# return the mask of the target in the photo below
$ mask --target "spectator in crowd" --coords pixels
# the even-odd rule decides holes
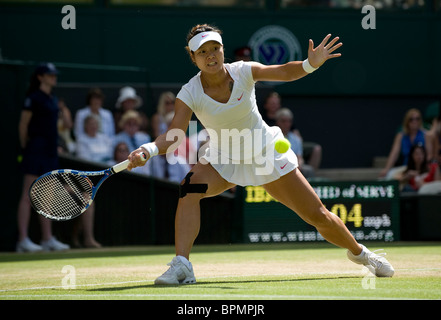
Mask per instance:
[[[140,131],[142,120],[140,115],[137,111],[129,110],[123,114],[118,124],[119,127],[122,131],[115,135],[113,144],[115,147],[117,143],[121,142],[125,142],[129,146],[129,150],[132,151],[138,148],[139,145],[150,142],[151,140],[150,135],[144,132]]]
[[[114,149],[113,152],[113,156],[109,163],[110,166],[112,166],[119,163],[124,161],[127,160],[127,156],[131,153],[130,152],[128,145],[124,142],[120,142],[116,144]]]
[[[73,124],[71,112],[65,103],[63,99],[59,99],[58,104],[60,111],[57,124],[59,138],[58,147],[58,154],[65,153],[74,154],[76,145],[72,137],[72,132]]]
[[[112,139],[103,133],[99,132],[100,124],[100,119],[98,115],[91,113],[84,120],[84,124],[85,125],[81,126],[85,132],[80,134],[77,140],[77,150],[76,154],[78,158],[85,160],[96,162],[107,163],[111,159],[112,151]]]
[[[173,182],[180,183],[184,179],[185,175],[189,172],[191,168],[189,164],[187,163],[185,158],[176,153],[168,155],[170,156],[163,155],[150,159],[148,163],[143,167],[148,167],[148,174],[156,178],[169,180]],[[136,170],[131,172],[137,172]]]
[[[113,152],[113,158],[109,161],[109,165],[112,166],[119,163],[124,161],[127,160],[128,156],[130,153],[129,146],[124,142],[118,142],[115,146]],[[135,168],[135,169],[130,172],[147,175],[151,175],[151,169],[149,166],[145,165],[145,166]]]
[[[192,130],[197,132],[192,132],[188,139],[189,139],[189,143],[191,144],[191,149],[194,150],[194,154],[189,158],[191,160],[189,164],[195,164],[199,159],[199,155],[201,155],[205,154],[205,151],[208,146],[209,139],[210,139],[208,131],[205,128],[200,122],[201,121],[194,121],[192,124],[196,126],[196,130]]]
[[[158,159],[150,159],[151,163],[148,163],[144,166],[149,168],[149,174],[157,178],[166,179],[176,182],[180,182],[185,176],[191,168],[189,159],[193,154],[193,148],[187,136],[185,138],[173,155],[169,155],[174,157],[171,160],[173,164],[168,163],[166,156],[155,157]],[[168,91],[161,94],[158,102],[157,113],[151,118],[151,136],[152,140],[156,139],[158,136],[166,131],[174,115],[174,109],[175,95],[171,92]]]
[[[380,172],[380,177],[385,177],[388,179],[392,178],[405,169],[409,159],[411,149],[413,145],[420,144],[426,148],[427,159],[432,159],[432,146],[426,143],[426,131],[423,129],[421,112],[417,109],[411,107],[406,113],[403,119],[402,130],[396,134],[395,138],[384,169]]]
[[[262,116],[264,121],[270,126],[275,126],[276,124],[276,115],[277,111],[281,108],[281,99],[280,95],[276,92],[272,92],[265,98],[264,102],[263,107],[264,108]]]
[[[130,152],[129,148],[125,142],[120,142],[116,144],[113,150],[113,156],[111,160],[109,161],[109,165],[112,166],[119,163],[124,161],[127,160],[127,156],[131,153]]]
[[[142,98],[137,94],[135,89],[129,86],[127,86],[120,89],[119,96],[116,102],[115,106],[116,110],[114,114],[114,118],[116,131],[118,133],[122,130],[119,126],[119,123],[123,115],[128,111],[137,111],[139,115],[140,123],[139,130],[146,133],[148,132],[148,119],[147,115],[143,112],[139,110],[143,103]]]
[[[189,164],[189,156],[194,154],[189,138],[185,136],[183,140],[175,152],[167,155],[162,155],[149,160],[145,167],[149,167],[149,174],[157,178],[166,179],[175,182],[181,182],[184,178],[186,174],[190,171],[191,167]],[[168,128],[174,116],[174,112],[168,112],[166,115],[164,120]]]
[[[296,127],[294,121],[292,121],[292,126],[290,130],[295,134],[301,138],[303,145],[303,157],[306,163],[312,167],[314,171],[319,170],[322,158],[322,148],[320,144],[313,142],[304,142],[302,136],[300,132]],[[266,98],[264,102],[264,108],[262,116],[264,120],[269,126],[276,126],[276,115],[277,111],[281,108],[281,99],[280,95],[276,92],[271,92]]]
[[[189,132],[188,128],[187,131],[180,144],[176,150],[174,154],[180,158],[185,159],[185,162],[189,164],[195,164],[197,161],[197,150],[194,145],[190,140],[189,135],[188,137]],[[175,113],[171,112],[166,115],[165,120],[167,127],[169,126],[173,118]]]
[[[165,124],[165,120],[163,121],[159,115],[160,114],[156,113],[156,116],[152,116],[150,123],[150,136],[152,140],[152,141],[161,134],[161,132],[163,128],[163,123]]]
[[[174,112],[175,94],[170,91],[166,91],[161,94],[158,101],[157,109],[156,113],[152,116],[151,123],[152,131],[157,130],[156,134],[152,132],[152,135],[158,136],[166,131],[168,126],[165,119],[166,115],[171,112]],[[155,126],[155,129],[152,128]]]
[[[87,93],[86,103],[86,107],[77,111],[75,118],[75,134],[77,139],[85,132],[84,128],[85,118],[91,114],[93,114],[99,117],[99,125],[98,131],[112,139],[115,134],[115,126],[112,112],[109,110],[103,108],[103,105],[105,97],[101,89],[97,88],[93,88]]]
[[[95,207],[95,200],[85,212],[81,214],[79,218],[74,220],[74,223],[72,233],[72,243],[73,247],[78,248],[84,247],[89,248],[100,248],[103,246],[98,242],[96,240],[94,234]],[[81,234],[83,238],[83,242],[81,245],[80,238]]]
[[[299,167],[301,171],[306,178],[310,178],[315,176],[314,170],[311,166],[304,163],[303,154],[303,143],[301,138],[297,135],[292,132],[291,129],[294,117],[292,112],[287,108],[282,108],[277,111],[275,116],[276,120],[276,124],[282,131],[285,137],[291,144],[291,148],[297,156],[298,160]]]
[[[403,191],[408,191],[416,192],[426,183],[441,179],[440,178],[439,166],[437,162],[429,162],[426,156],[426,148],[420,143],[417,144],[412,146],[410,150],[409,159],[406,168],[402,173],[397,176],[397,178],[400,182],[400,186]]]
[[[38,66],[32,74],[23,109],[21,113],[19,125],[19,134],[20,144],[23,150],[23,160],[21,164],[24,175],[22,193],[19,202],[17,217],[18,219],[18,242],[16,248],[17,252],[32,252],[44,250],[65,250],[71,247],[58,241],[52,234],[52,225],[50,220],[40,215],[39,220],[41,228],[41,246],[36,244],[29,239],[28,232],[31,210],[31,206],[28,191],[33,181],[46,172],[54,170],[59,168],[57,149],[58,135],[57,123],[60,111],[57,98],[52,95],[52,89],[57,83],[57,76],[58,72],[54,65],[50,63],[45,63]]]
[[[425,117],[428,121],[430,125],[430,129],[427,133],[427,142],[431,144],[432,148],[432,159],[429,159],[437,162],[441,164],[441,108],[439,101],[438,103],[431,104],[426,111]]]
[[[103,127],[100,125],[101,117],[95,113],[89,113],[83,120],[84,124],[78,127],[83,128],[84,132],[79,132],[77,142],[77,149],[76,153],[77,157],[84,160],[102,163],[108,163],[112,155],[112,139],[107,135],[98,130]],[[101,244],[96,241],[94,234],[95,200],[86,211],[75,221],[72,234],[72,240],[74,247],[100,248]],[[83,239],[83,245],[81,245],[79,238],[82,233]],[[113,118],[112,120],[112,127],[113,125]]]

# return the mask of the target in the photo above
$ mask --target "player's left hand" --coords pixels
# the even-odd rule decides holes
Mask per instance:
[[[309,62],[311,66],[317,68],[321,66],[325,62],[329,59],[334,58],[340,57],[342,53],[336,53],[332,54],[336,49],[340,48],[343,44],[342,42],[335,44],[339,39],[339,37],[335,37],[328,43],[329,39],[331,38],[331,34],[328,34],[319,45],[315,49],[313,40],[309,39],[308,58]]]

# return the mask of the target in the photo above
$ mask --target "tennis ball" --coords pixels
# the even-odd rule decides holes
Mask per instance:
[[[285,138],[284,138],[277,140],[275,143],[275,150],[279,153],[286,153],[289,149],[291,146],[290,142]]]

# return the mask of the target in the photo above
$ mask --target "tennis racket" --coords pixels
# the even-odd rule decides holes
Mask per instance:
[[[29,195],[32,206],[37,212],[45,217],[53,220],[62,221],[70,220],[78,216],[87,210],[92,203],[101,185],[112,175],[127,169],[130,160],[126,160],[107,169],[100,171],[81,171],[69,169],[61,169],[45,173],[33,182],[29,190]],[[90,178],[102,176],[95,186]],[[145,153],[141,153],[142,159],[146,159]]]

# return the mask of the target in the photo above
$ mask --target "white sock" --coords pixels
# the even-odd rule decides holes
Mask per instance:
[[[358,255],[356,256],[358,257],[362,257],[366,254],[367,248],[363,245],[361,245],[362,249],[361,253]]]

